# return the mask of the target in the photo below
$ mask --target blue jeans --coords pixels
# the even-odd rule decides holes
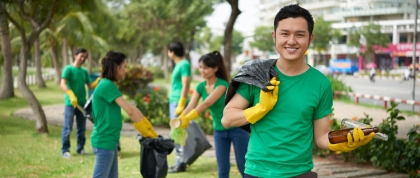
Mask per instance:
[[[225,131],[214,130],[214,137],[216,156],[218,167],[218,178],[228,178],[230,170],[230,153],[231,143],[233,143],[236,161],[237,166],[242,176],[244,176],[245,156],[248,146],[249,137],[249,133],[242,129],[238,128],[232,128],[234,129],[224,130]]]
[[[114,150],[110,150],[92,147],[94,153],[96,157],[95,162],[94,170],[92,178],[118,178],[118,151],[116,147]]]
[[[178,165],[184,166],[185,164],[183,158],[183,149],[182,145],[178,144],[175,144],[175,148],[176,162],[175,164]],[[171,120],[177,117],[176,116],[175,111],[178,104],[179,103],[169,103],[169,110],[170,120]]]
[[[70,136],[72,129],[73,125],[74,115],[76,115],[76,120],[77,132],[76,130],[77,146],[76,150],[78,154],[79,153],[84,149],[84,145],[86,140],[85,136],[86,124],[86,118],[84,117],[82,112],[72,106],[65,106],[64,114],[64,116],[65,114],[63,127],[62,132],[62,153],[69,152],[70,144]]]

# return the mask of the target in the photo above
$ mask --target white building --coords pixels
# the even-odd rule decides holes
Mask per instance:
[[[359,68],[369,62],[374,62],[381,68],[394,68],[400,66],[407,66],[411,64],[412,48],[412,41],[414,29],[415,9],[415,0],[260,0],[260,13],[259,15],[260,25],[267,26],[273,26],[274,17],[281,7],[286,5],[299,3],[299,5],[310,11],[314,18],[321,15],[327,21],[333,22],[332,27],[340,30],[343,36],[338,40],[338,44],[332,44],[329,51],[324,51],[326,55],[332,54],[333,58],[350,58],[355,60],[359,60]],[[362,56],[355,56],[359,52],[359,48],[351,48],[347,46],[347,31],[351,28],[366,25],[371,22],[377,23],[382,26],[382,32],[388,35],[392,42],[387,49],[383,49],[375,54],[373,61],[365,61]],[[313,62],[313,52],[308,49],[308,63]],[[418,42],[420,38],[416,38]],[[418,24],[418,31],[420,29]]]

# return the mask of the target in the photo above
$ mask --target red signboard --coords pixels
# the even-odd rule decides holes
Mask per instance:
[[[378,45],[373,46],[375,53],[389,53],[393,56],[400,56],[404,57],[404,56],[408,57],[413,55],[413,43],[402,43],[394,44],[390,43],[387,48],[382,47]],[[416,46],[416,55],[420,55],[420,43],[417,43]],[[365,48],[361,48],[361,50],[363,49]]]

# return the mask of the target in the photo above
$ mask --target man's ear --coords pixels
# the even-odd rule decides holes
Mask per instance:
[[[272,31],[271,35],[272,35],[273,42],[275,43],[276,39],[275,38],[276,36],[275,31]]]
[[[312,42],[314,37],[314,34],[311,34],[309,38],[309,46]]]

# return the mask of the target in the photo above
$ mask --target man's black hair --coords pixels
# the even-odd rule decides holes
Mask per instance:
[[[314,21],[312,16],[309,11],[301,7],[297,4],[292,4],[290,5],[284,6],[284,7],[280,9],[280,10],[276,15],[274,21],[274,32],[275,32],[278,26],[279,21],[283,20],[284,19],[292,17],[293,18],[302,17],[307,21],[308,25],[308,30],[310,35],[311,35],[314,27]]]
[[[84,48],[77,48],[74,53],[74,55],[78,55],[80,53],[87,53],[87,50]]]
[[[183,57],[184,55],[184,48],[182,44],[183,43],[181,43],[177,41],[173,42],[171,42],[168,48],[170,50],[168,51],[174,52],[175,55],[179,57]]]

